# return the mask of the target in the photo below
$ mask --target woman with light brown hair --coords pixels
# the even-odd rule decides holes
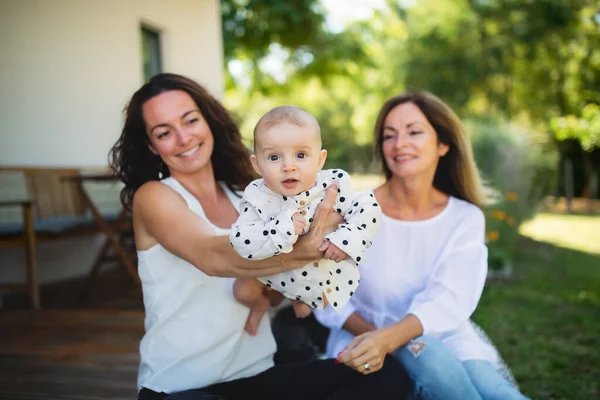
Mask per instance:
[[[479,207],[483,198],[479,175],[473,158],[470,141],[460,120],[442,100],[427,92],[412,92],[391,98],[383,106],[376,121],[374,134],[376,152],[381,160],[386,182],[372,192],[384,212],[378,230],[360,268],[361,282],[350,302],[341,312],[334,313],[327,310],[317,313],[317,319],[331,329],[327,347],[328,355],[360,371],[380,361],[386,354],[392,354],[403,363],[415,385],[414,396],[420,399],[525,399],[513,383],[502,375],[502,361],[495,348],[469,319],[481,296],[487,273],[487,249],[484,242],[485,218]]]

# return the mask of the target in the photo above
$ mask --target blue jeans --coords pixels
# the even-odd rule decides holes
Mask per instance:
[[[407,345],[396,350],[393,355],[399,359],[406,369],[414,384],[414,395],[415,399],[430,400],[522,400],[528,399],[518,391],[519,390],[506,380],[493,364],[484,360],[469,360],[462,362],[455,358],[441,341],[427,336],[422,336]]]

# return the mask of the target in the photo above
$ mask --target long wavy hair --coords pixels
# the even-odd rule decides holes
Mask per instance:
[[[214,138],[214,148],[211,156],[211,160],[216,180],[222,181],[232,190],[242,190],[255,178],[248,151],[242,141],[237,125],[224,107],[199,84],[188,78],[174,74],[158,74],[136,91],[124,110],[125,120],[121,135],[109,153],[109,164],[115,175],[123,181],[125,185],[120,194],[121,202],[126,209],[131,210],[133,197],[138,188],[148,181],[159,180],[158,175],[160,171],[165,178],[171,175],[159,156],[149,150],[149,140],[142,110],[143,105],[152,98],[167,91],[180,90],[190,95],[208,124]]]
[[[387,181],[392,177],[392,173],[383,156],[383,131],[386,117],[396,106],[406,103],[414,103],[426,117],[435,130],[439,141],[449,146],[448,154],[440,158],[434,177],[433,186],[437,189],[447,194],[479,206],[483,203],[483,194],[480,176],[474,160],[471,144],[463,124],[451,108],[439,98],[427,91],[416,91],[402,94],[389,99],[382,107],[377,118],[374,130],[375,153],[382,163],[383,172]]]

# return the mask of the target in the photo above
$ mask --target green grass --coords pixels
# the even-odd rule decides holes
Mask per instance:
[[[474,318],[488,333],[511,368],[523,392],[533,399],[562,399],[567,400],[600,399],[600,217],[572,216],[541,214],[524,226],[521,232],[534,238],[521,236],[518,241],[514,265],[514,278],[506,282],[488,283]]]

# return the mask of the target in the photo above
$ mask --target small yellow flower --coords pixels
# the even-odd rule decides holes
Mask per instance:
[[[506,195],[506,199],[510,201],[516,201],[518,198],[518,194],[515,192],[507,192]]]
[[[512,227],[516,227],[517,223],[517,221],[514,217],[510,216],[506,218],[508,225]]]
[[[493,218],[501,221],[505,218],[505,214],[503,211],[497,210],[493,212],[492,215]]]
[[[489,241],[496,241],[499,237],[499,233],[496,231],[490,231],[487,236]]]

